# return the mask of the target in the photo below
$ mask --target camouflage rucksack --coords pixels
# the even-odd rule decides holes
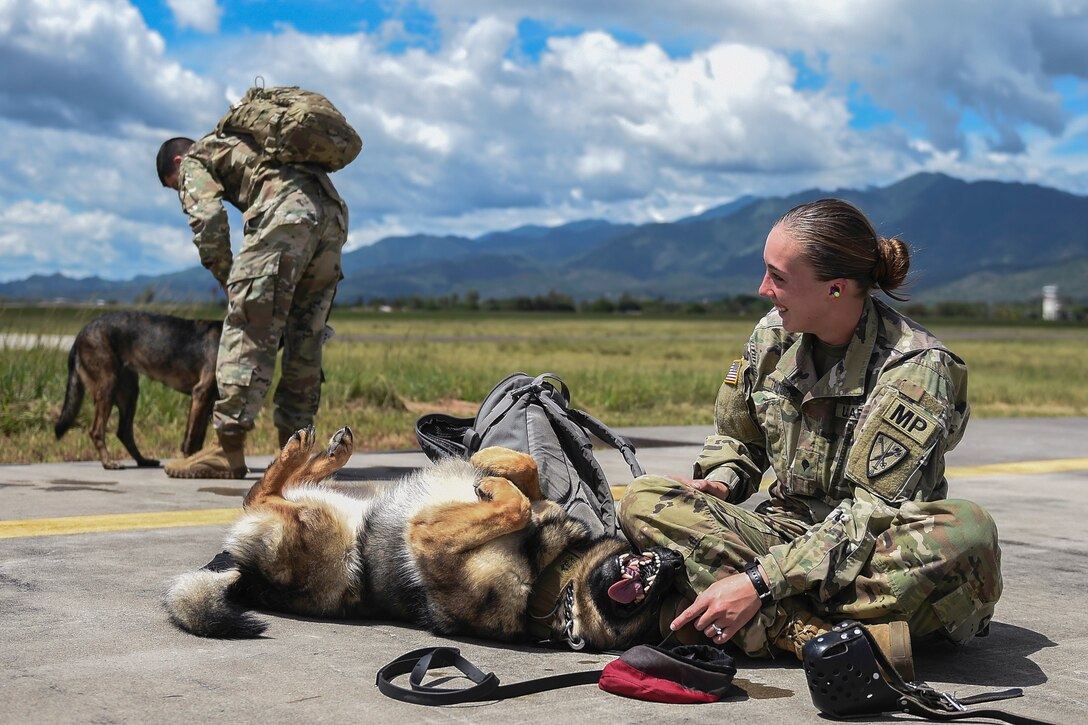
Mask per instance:
[[[248,134],[271,156],[282,163],[305,163],[317,165],[325,171],[332,172],[343,168],[353,161],[361,150],[361,139],[345,118],[325,96],[296,86],[264,88],[255,85],[219,122],[216,129],[217,135],[232,132]]]

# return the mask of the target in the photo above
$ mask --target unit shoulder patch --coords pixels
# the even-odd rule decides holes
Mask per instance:
[[[868,452],[867,473],[870,478],[876,477],[888,472],[907,457],[908,449],[905,445],[886,433],[879,432],[874,438]]]

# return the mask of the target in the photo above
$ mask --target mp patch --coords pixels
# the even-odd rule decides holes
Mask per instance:
[[[921,407],[903,399],[892,400],[883,413],[883,418],[919,444],[924,446],[933,434],[937,432],[940,426],[932,414]]]
[[[867,473],[870,478],[877,477],[888,472],[907,457],[908,450],[906,446],[885,433],[881,432],[876,435],[869,449],[868,458]]]
[[[732,362],[729,370],[724,379],[724,383],[732,386],[736,386],[739,383],[742,360],[736,360]]]

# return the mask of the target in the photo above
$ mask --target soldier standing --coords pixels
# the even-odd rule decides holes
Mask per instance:
[[[894,297],[909,271],[909,250],[901,240],[881,238],[861,211],[843,201],[826,199],[792,208],[771,229],[764,248],[765,275],[759,291],[775,308],[758,323],[741,357],[729,366],[715,404],[716,434],[708,437],[690,478],[647,475],[633,481],[620,504],[620,520],[625,533],[637,547],[667,546],[685,555],[687,579],[684,595],[662,611],[662,627],[721,645],[730,640],[751,656],[767,656],[773,646],[800,656],[803,644],[841,619],[860,619],[904,676],[913,679],[910,638],[937,633],[959,644],[984,633],[1002,590],[996,525],[982,508],[965,500],[946,499],[945,454],[959,442],[969,417],[966,364],[926,330],[871,295],[876,288]],[[776,472],[769,499],[750,511],[738,506],[756,492],[768,466]]]
[[[273,159],[248,134],[212,133],[196,141],[178,136],[163,143],[157,156],[157,171],[163,186],[177,190],[202,263],[225,289],[228,305],[217,361],[218,398],[212,418],[219,443],[164,468],[168,476],[183,478],[243,478],[247,473],[243,446],[272,380],[279,341],[283,340],[282,375],[274,395],[274,419],[281,446],[294,431],[312,424],[320,399],[323,332],[341,274],[341,252],[347,236],[348,210],[325,172],[306,164],[282,164]],[[232,259],[227,215],[222,203],[224,199],[243,212],[244,241],[237,257]]]

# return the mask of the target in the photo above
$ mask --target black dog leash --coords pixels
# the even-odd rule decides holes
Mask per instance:
[[[459,649],[451,647],[433,647],[414,650],[399,657],[379,669],[376,676],[376,685],[384,695],[400,701],[424,705],[443,705],[498,700],[572,686],[598,683],[603,669],[556,675],[503,685],[494,673],[484,673],[461,655]],[[429,670],[453,666],[475,684],[461,689],[453,689],[422,684]],[[409,688],[398,686],[391,680],[410,672]]]
[[[556,675],[503,685],[494,673],[485,673],[461,656],[458,649],[450,647],[423,648],[406,653],[381,668],[376,675],[376,685],[383,694],[396,700],[425,705],[446,705],[470,702],[494,701],[578,685],[597,684],[602,690],[625,697],[671,703],[718,701],[732,692],[732,682],[736,669],[733,659],[714,647],[685,645],[666,649],[664,641],[661,646],[639,645],[618,654],[618,658],[599,669]],[[453,666],[474,684],[460,689],[423,684],[431,669]],[[409,688],[393,684],[394,678],[409,673]]]

